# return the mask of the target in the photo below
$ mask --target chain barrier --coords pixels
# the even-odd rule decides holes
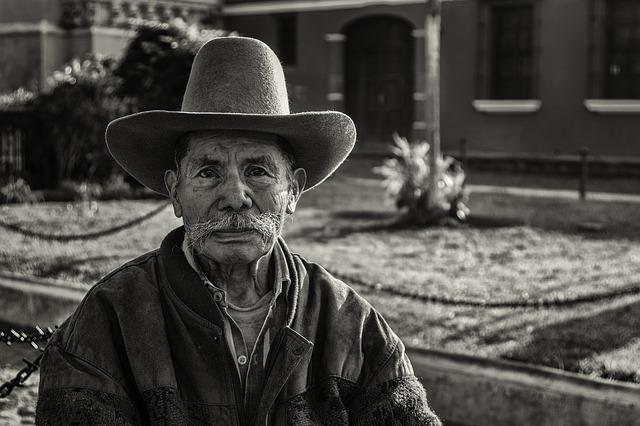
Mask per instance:
[[[378,283],[371,282],[357,276],[332,269],[326,269],[330,274],[339,279],[375,291],[428,303],[434,303],[443,305],[463,307],[498,308],[525,308],[542,309],[567,307],[604,300],[608,300],[626,296],[640,294],[640,285],[633,285],[606,292],[588,294],[571,298],[566,298],[559,296],[554,298],[522,299],[517,299],[498,301],[489,301],[482,299],[459,298],[411,292]],[[36,350],[43,351],[37,343],[48,341],[54,331],[51,327],[44,330],[37,325],[34,332],[17,331],[13,329],[7,332],[0,331],[0,341],[8,346],[18,343],[28,343]],[[42,357],[41,353],[34,361],[22,360],[27,365],[18,372],[14,378],[0,385],[0,398],[6,398],[17,387],[21,387],[31,374],[37,370]]]
[[[331,269],[326,269],[330,274],[348,283],[352,283],[371,290],[428,303],[432,303],[451,306],[489,308],[521,308],[544,309],[568,307],[605,300],[609,300],[631,295],[640,294],[640,284],[632,285],[609,291],[589,294],[573,297],[557,296],[553,298],[521,299],[516,299],[497,301],[491,301],[483,299],[460,298],[411,292],[390,286],[372,282],[356,276]]]
[[[139,224],[155,216],[165,209],[170,204],[164,201],[161,205],[148,213],[119,225],[103,230],[81,234],[56,234],[33,231],[22,227],[18,225],[0,221],[0,227],[23,235],[29,237],[35,238],[47,241],[57,241],[66,242],[76,240],[86,240],[95,239],[116,233]]]
[[[38,368],[43,355],[43,349],[37,344],[48,341],[55,331],[49,327],[44,330],[36,325],[35,332],[18,331],[13,328],[8,331],[0,331],[0,341],[8,346],[15,344],[26,343],[30,344],[33,349],[40,352],[39,356],[33,361],[23,358],[23,361],[26,365],[10,380],[0,385],[0,399],[7,398],[16,387],[23,387],[26,381]]]
[[[23,362],[27,365],[17,373],[15,377],[8,381],[0,385],[0,399],[3,399],[9,396],[13,390],[17,387],[23,387],[27,379],[39,368],[39,364],[42,358],[43,354],[42,352],[33,362],[23,358]]]

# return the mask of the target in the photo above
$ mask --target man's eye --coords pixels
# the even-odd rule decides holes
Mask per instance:
[[[212,178],[216,177],[216,174],[213,169],[207,168],[199,171],[196,175],[196,177],[205,178]]]
[[[256,177],[267,176],[269,175],[266,170],[260,167],[250,167],[247,171],[247,175]]]

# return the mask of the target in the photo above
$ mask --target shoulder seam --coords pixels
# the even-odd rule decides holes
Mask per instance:
[[[99,371],[107,377],[122,390],[123,394],[130,398],[129,394],[119,381],[108,372],[103,369],[104,368],[99,367],[92,362],[83,357],[68,350],[57,344],[53,344],[52,346],[57,346],[61,353],[72,357],[81,361],[82,362]],[[62,388],[55,388],[58,389],[64,389]],[[99,390],[98,388],[94,390]]]
[[[86,293],[78,308],[77,315],[73,314],[73,321],[69,326],[70,328],[66,338],[62,343],[61,348],[67,351],[69,340],[74,332],[78,318],[84,310],[86,298],[94,292],[102,284],[118,273],[119,273],[131,267],[137,267],[153,258],[157,257],[158,250],[156,249],[141,256],[119,267],[102,278]]]

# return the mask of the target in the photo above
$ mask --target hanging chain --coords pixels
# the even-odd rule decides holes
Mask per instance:
[[[39,367],[40,360],[42,359],[43,354],[41,353],[34,361],[30,361],[26,359],[23,359],[23,362],[27,365],[19,371],[14,378],[0,385],[0,399],[6,398],[10,395],[14,388],[19,387],[23,387],[25,382]]]
[[[22,359],[26,365],[10,380],[0,385],[0,399],[6,398],[10,395],[14,388],[19,387],[23,387],[26,381],[38,368],[43,355],[43,350],[37,343],[47,342],[55,331],[49,327],[44,330],[37,325],[34,332],[18,331],[12,328],[8,332],[0,331],[0,342],[4,343],[8,346],[15,344],[28,343],[35,350],[40,352],[39,356],[33,361]]]

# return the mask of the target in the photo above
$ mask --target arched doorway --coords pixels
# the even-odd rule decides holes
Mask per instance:
[[[413,118],[414,58],[414,41],[411,33],[412,27],[405,21],[391,16],[378,16],[364,18],[354,21],[345,28],[346,43],[345,48],[345,110],[354,120],[358,130],[359,140],[367,142],[390,142],[392,132],[397,131],[402,135],[410,136]]]

